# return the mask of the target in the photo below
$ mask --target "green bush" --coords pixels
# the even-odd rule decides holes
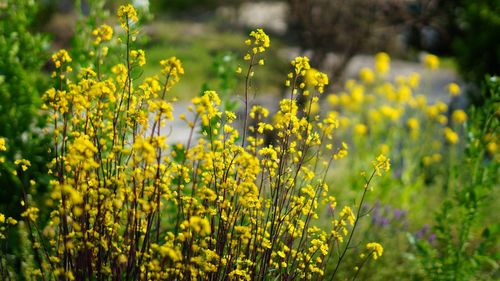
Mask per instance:
[[[498,30],[500,30],[500,1],[496,0],[479,0],[477,1],[462,1],[461,6],[459,10],[457,23],[461,33],[455,41],[454,46],[454,52],[456,56],[461,74],[467,79],[471,81],[481,81],[486,74],[495,75],[500,74],[500,41],[498,35]]]
[[[433,280],[498,280],[499,275],[498,254],[498,235],[500,231],[500,223],[489,220],[484,214],[490,212],[494,213],[497,196],[494,189],[498,182],[498,172],[500,165],[498,159],[498,154],[495,154],[496,146],[495,140],[500,130],[500,123],[498,118],[500,99],[500,82],[498,77],[492,77],[484,83],[482,92],[485,103],[481,106],[471,108],[470,120],[466,125],[468,136],[467,145],[465,150],[466,158],[464,163],[456,163],[454,167],[454,178],[449,180],[453,191],[442,204],[435,218],[436,224],[433,231],[436,235],[436,243],[431,243],[424,240],[416,244],[427,276]],[[459,173],[459,169],[470,171],[469,173]]]
[[[41,104],[40,94],[47,85],[47,74],[41,71],[44,64],[48,58],[46,51],[48,45],[46,40],[42,35],[30,33],[30,28],[37,11],[37,6],[34,1],[24,0],[8,0],[1,3],[0,10],[0,115],[0,135],[8,140],[9,149],[0,165],[0,206],[7,214],[15,216],[19,214],[19,197],[21,192],[20,185],[27,184],[29,180],[45,173],[46,169],[48,142],[47,138],[38,129],[43,127],[45,118],[40,118],[38,110]],[[34,168],[21,175],[21,181],[13,175],[15,170],[13,162],[21,158],[28,159]]]

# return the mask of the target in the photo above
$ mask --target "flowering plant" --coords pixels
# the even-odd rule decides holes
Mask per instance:
[[[190,116],[181,116],[191,131],[187,143],[170,145],[162,129],[174,119],[173,108],[175,99],[168,94],[185,73],[181,61],[174,56],[161,61],[161,74],[138,80],[133,74],[147,63],[145,51],[134,48],[134,40],[139,33],[135,9],[130,5],[123,5],[118,10],[125,48],[123,62],[112,66],[110,74],[104,71],[102,58],[93,66],[79,69],[76,81],[69,79],[68,74],[74,71],[70,54],[63,49],[53,55],[55,87],[46,91],[44,109],[48,111],[54,157],[49,166],[51,194],[48,204],[52,210],[46,224],[40,221],[39,210],[29,196],[24,195],[22,216],[28,226],[36,264],[30,275],[35,278],[72,280],[97,279],[156,280],[160,279],[245,280],[267,279],[294,280],[319,278],[331,280],[335,277],[343,260],[352,249],[353,234],[364,214],[361,207],[373,178],[390,169],[389,159],[382,154],[373,161],[373,171],[365,176],[361,199],[357,208],[345,206],[338,210],[336,198],[331,195],[326,177],[333,163],[347,155],[348,145],[333,138],[340,123],[333,114],[320,115],[312,111],[328,82],[328,77],[319,71],[308,75],[310,68],[308,57],[298,57],[292,61],[292,70],[285,81],[291,94],[279,103],[279,110],[272,119],[268,118],[269,110],[260,106],[250,106],[248,91],[257,66],[265,65],[263,57],[271,39],[261,29],[251,32],[246,44],[249,49],[243,59],[249,63],[245,76],[246,82],[242,134],[233,125],[238,116],[233,112],[220,110],[221,101],[216,91],[207,91],[191,100]],[[111,27],[104,25],[93,31],[93,43],[102,51],[114,33]],[[382,246],[374,241],[359,249],[364,252],[359,269],[371,257],[378,259],[383,253]],[[299,97],[307,99],[310,105],[301,111],[296,101]],[[330,228],[320,228],[317,222],[320,217],[330,221]],[[264,142],[265,134],[272,130],[276,137],[270,144]],[[17,164],[27,170],[29,162],[20,160]],[[202,137],[195,138],[197,126],[201,127]]]

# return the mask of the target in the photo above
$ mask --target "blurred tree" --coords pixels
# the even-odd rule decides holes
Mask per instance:
[[[458,31],[455,19],[457,8],[460,1],[433,0],[293,0],[288,0],[291,7],[290,23],[292,26],[291,30],[296,30],[301,47],[312,52],[312,61],[314,65],[324,66],[326,55],[330,52],[334,52],[340,56],[331,73],[332,79],[339,79],[352,57],[361,52],[373,52],[391,49],[391,45],[400,40],[399,36],[401,35],[407,47],[439,54],[449,54],[451,50],[451,44]]]
[[[481,82],[486,74],[495,75],[500,75],[500,0],[480,0],[472,1],[462,0],[457,12],[456,23],[459,30],[459,34],[454,42],[453,48],[461,74],[469,81],[475,81],[477,85]]]
[[[406,10],[405,1],[391,0],[288,0],[291,8],[290,21],[290,30],[296,31],[302,49],[312,51],[311,60],[313,65],[324,67],[325,58],[329,52],[336,52],[340,56],[330,75],[331,79],[338,79],[342,74],[351,58],[362,51],[366,51],[369,45],[376,49],[380,49],[387,40],[394,35],[393,29],[397,28],[405,20]]]

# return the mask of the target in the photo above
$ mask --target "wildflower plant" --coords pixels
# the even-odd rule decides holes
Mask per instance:
[[[47,129],[53,140],[52,153],[54,157],[49,167],[51,176],[50,217],[46,223],[41,221],[35,202],[25,193],[22,218],[28,227],[37,265],[30,275],[37,279],[83,280],[88,279],[163,280],[289,280],[318,279],[334,280],[345,258],[353,249],[354,233],[365,213],[362,207],[373,179],[390,170],[389,158],[380,154],[373,162],[373,168],[360,187],[361,199],[355,207],[347,206],[337,207],[338,203],[332,195],[326,178],[334,163],[348,154],[348,145],[334,138],[340,123],[335,114],[320,115],[315,109],[329,77],[318,71],[308,75],[311,68],[307,57],[298,57],[291,62],[291,70],[286,79],[289,96],[280,102],[278,111],[271,119],[267,108],[249,105],[248,88],[257,65],[264,65],[264,51],[270,47],[270,40],[263,30],[253,31],[245,44],[250,47],[244,58],[248,65],[245,76],[245,112],[242,133],[234,125],[238,118],[234,112],[223,110],[218,92],[209,90],[192,99],[189,116],[180,117],[192,131],[186,143],[170,145],[162,131],[173,119],[173,100],[170,93],[185,73],[180,60],[174,57],[160,61],[162,69],[159,75],[137,79],[135,75],[148,61],[144,51],[135,48],[134,39],[139,34],[137,13],[131,5],[123,5],[118,10],[125,49],[121,63],[111,66],[109,72],[98,66],[78,69],[77,80],[69,79],[68,74],[73,72],[72,57],[62,49],[52,57],[56,70],[54,76],[57,86],[46,91],[44,99],[51,126]],[[102,51],[102,44],[117,33],[104,26],[93,33],[95,46]],[[371,241],[359,250],[372,260],[380,257],[383,252],[382,245]],[[265,134],[271,130],[277,137],[270,143],[264,142]],[[304,97],[309,105],[299,110],[297,97]],[[329,221],[329,228],[318,227],[320,218]],[[19,161],[20,169],[29,168],[28,162]],[[200,138],[194,138],[198,127],[202,128]],[[360,260],[360,267],[369,260]]]
[[[411,241],[418,251],[419,259],[428,277],[439,280],[466,280],[477,278],[488,280],[493,280],[498,273],[498,267],[494,257],[498,254],[498,222],[494,219],[489,222],[488,217],[480,215],[482,211],[495,212],[496,207],[497,195],[493,188],[498,187],[499,154],[496,149],[492,149],[490,143],[497,143],[500,130],[500,123],[498,118],[500,97],[500,83],[497,77],[490,77],[485,81],[482,91],[484,103],[481,107],[472,107],[470,121],[467,125],[467,144],[465,148],[466,157],[464,163],[456,163],[454,169],[468,169],[471,173],[454,173],[450,188],[454,191],[441,205],[436,215],[435,224],[432,229],[436,241],[429,241],[413,239]]]
[[[329,104],[328,109],[338,117],[341,126],[339,134],[353,146],[354,155],[348,159],[350,167],[360,167],[365,162],[381,153],[391,155],[394,172],[391,176],[385,179],[382,188],[378,189],[381,201],[392,200],[398,203],[398,207],[409,209],[413,203],[411,199],[427,185],[433,183],[447,181],[452,172],[450,164],[464,157],[460,152],[464,145],[463,141],[464,125],[468,119],[466,111],[459,109],[452,109],[447,105],[460,95],[460,87],[455,83],[450,83],[443,91],[449,92],[449,98],[433,100],[429,98],[429,91],[421,82],[420,73],[411,73],[407,75],[396,75],[394,79],[389,79],[387,75],[390,70],[390,57],[385,53],[380,53],[375,56],[374,68],[365,67],[360,70],[358,80],[353,79],[346,81],[344,88],[338,92],[328,95],[326,99]],[[423,62],[427,68],[434,70],[439,66],[439,59],[433,55],[426,55]],[[351,182],[359,182],[358,177],[353,177]]]

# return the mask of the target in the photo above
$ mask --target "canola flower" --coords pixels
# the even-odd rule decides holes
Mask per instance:
[[[0,138],[0,151],[6,151],[7,149],[6,142],[5,138]]]
[[[447,90],[451,97],[452,96],[456,96],[460,95],[460,92],[461,90],[458,84],[454,83],[451,83],[446,86]]]
[[[95,37],[94,44],[96,45],[101,43],[102,42],[109,41],[111,40],[113,35],[113,31],[112,27],[106,24],[104,24],[99,27],[95,29],[92,31],[92,35]]]
[[[451,129],[452,128],[447,127],[445,128],[444,129],[444,135],[446,139],[446,141],[450,143],[451,144],[456,144],[459,140],[458,134]]]
[[[373,71],[369,68],[367,67],[363,67],[359,72],[359,76],[362,81],[368,84],[370,84],[374,82],[375,80],[375,75]],[[379,68],[381,68],[380,65]]]
[[[430,54],[425,54],[423,58],[423,63],[427,68],[431,70],[435,70],[439,68],[439,59],[437,56]]]
[[[350,148],[349,155],[338,170],[353,169],[363,170],[367,161],[377,158],[380,153],[391,159],[390,163],[394,170],[388,173],[384,173],[383,165],[375,166],[386,181],[382,187],[374,189],[374,196],[379,196],[381,200],[396,200],[399,207],[409,209],[425,202],[415,200],[424,190],[424,186],[441,180],[441,175],[445,181],[450,170],[437,174],[437,169],[452,162],[459,161],[463,155],[458,151],[463,148],[462,143],[465,139],[461,135],[468,118],[464,111],[450,109],[448,105],[460,91],[459,87],[454,83],[444,89],[440,99],[433,101],[427,98],[427,92],[421,89],[421,76],[417,72],[404,75],[387,75],[390,70],[390,57],[385,53],[378,53],[372,66],[361,68],[358,80],[352,79],[346,81],[344,87],[327,94],[325,101],[328,105],[321,108],[335,115],[340,125],[336,135],[347,142]],[[340,183],[355,184],[360,180],[354,177],[350,179],[337,179]],[[439,58],[429,57],[433,67],[438,67]],[[488,141],[482,141],[487,148]]]
[[[0,138],[0,152],[5,151],[7,150],[6,139],[1,137]],[[5,161],[5,157],[1,156],[0,157],[0,164],[4,163]]]
[[[6,217],[5,214],[4,214],[0,212],[0,241],[5,239],[7,238],[6,236],[7,232],[6,231],[9,226],[12,226],[17,224],[17,220],[11,217]],[[27,160],[21,159],[15,161],[15,165],[20,165],[22,166],[22,170],[24,171],[30,166],[30,162]],[[0,137],[0,152],[8,151],[7,150],[8,148],[6,143],[7,143],[6,139],[2,137]],[[4,163],[6,159],[2,156],[0,156],[0,164]]]
[[[57,70],[55,87],[47,90],[43,97],[51,126],[53,160],[50,164],[50,211],[48,223],[41,226],[39,209],[29,196],[24,197],[22,218],[31,229],[34,254],[39,261],[39,267],[31,272],[30,278],[52,280],[115,279],[138,280],[209,280],[218,279],[241,280],[272,279],[303,280],[334,278],[346,254],[360,219],[361,204],[355,208],[344,206],[336,212],[338,203],[332,195],[326,177],[334,162],[348,155],[348,144],[337,140],[336,134],[341,123],[336,114],[320,115],[318,101],[329,81],[325,73],[312,69],[306,56],[293,59],[287,79],[291,95],[280,102],[278,111],[270,118],[269,110],[260,106],[249,108],[248,91],[255,67],[264,65],[262,55],[270,46],[269,38],[262,29],[253,30],[245,44],[250,48],[242,59],[248,62],[245,86],[245,123],[241,132],[235,127],[236,113],[221,109],[221,99],[216,91],[209,90],[191,100],[190,115],[180,117],[192,131],[185,144],[167,145],[168,137],[160,132],[173,118],[174,98],[170,94],[172,87],[179,83],[184,73],[181,61],[174,56],[160,61],[161,75],[137,79],[130,74],[141,69],[147,61],[146,52],[134,48],[132,35],[137,35],[137,13],[130,4],[119,7],[117,15],[125,32],[123,42],[126,46],[125,61],[109,67],[110,73],[100,72],[101,60],[93,67],[79,69],[76,81],[68,78],[72,59],[67,51],[61,50],[52,57]],[[105,47],[100,42],[111,40],[114,33],[104,26],[94,32],[96,52],[102,52]],[[331,229],[316,227],[316,221],[322,217],[325,206],[331,207]],[[382,155],[377,158],[373,174],[389,170],[389,159]],[[17,164],[21,170],[29,169],[29,162],[20,159]],[[306,98],[307,106],[299,110],[298,97]],[[275,139],[270,143],[265,141],[267,132],[273,132]],[[201,138],[194,138],[197,128],[201,128]],[[363,190],[363,202],[370,179]],[[2,140],[0,150],[7,149]],[[334,271],[327,265],[336,264]]]
[[[374,260],[377,260],[383,253],[383,247],[378,243],[375,242],[371,242],[366,245],[367,251],[368,249],[371,253],[370,256],[372,256]]]
[[[129,32],[130,25],[137,23],[139,21],[138,17],[137,12],[134,7],[130,4],[126,4],[128,5],[123,5],[118,8],[117,15],[120,21],[120,24],[123,29],[127,32]]]
[[[383,76],[387,74],[390,70],[390,58],[388,54],[384,52],[380,52],[375,55],[375,67],[376,73]],[[366,72],[366,69],[363,71]]]
[[[454,110],[452,114],[452,119],[455,123],[460,124],[464,123],[468,118],[467,114],[462,110]]]
[[[376,160],[372,161],[372,164],[375,170],[376,175],[381,176],[382,174],[382,172],[388,172],[390,169],[390,159],[385,156],[382,154],[378,156],[377,156]]]

